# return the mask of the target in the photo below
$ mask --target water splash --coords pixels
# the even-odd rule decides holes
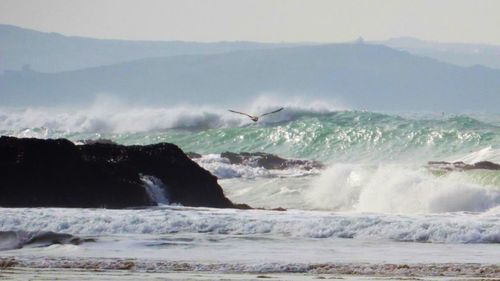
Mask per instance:
[[[143,182],[146,191],[151,201],[157,203],[158,205],[162,204],[166,205],[169,204],[169,200],[167,194],[167,190],[168,190],[164,183],[159,179],[153,176],[145,175],[141,175],[141,179]]]
[[[366,212],[404,213],[432,213],[466,211],[473,212],[483,212],[500,205],[500,187],[492,184],[481,185],[467,173],[454,172],[440,176],[436,176],[424,168],[411,166],[393,165],[366,166],[362,165],[345,165],[339,164],[331,167],[316,180],[307,196],[310,204],[321,209]]]

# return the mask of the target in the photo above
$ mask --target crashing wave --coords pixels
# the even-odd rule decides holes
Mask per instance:
[[[467,115],[450,116],[432,115],[402,117],[398,115],[359,111],[340,111],[330,106],[293,103],[285,104],[285,110],[275,115],[268,116],[256,124],[232,114],[221,108],[180,106],[172,108],[102,106],[97,105],[91,108],[73,110],[33,108],[19,110],[0,108],[0,134],[14,136],[48,138],[66,138],[76,141],[84,139],[108,139],[119,144],[148,144],[162,142],[175,143],[184,150],[207,154],[229,151],[261,151],[291,158],[320,160],[326,163],[350,162],[407,161],[424,161],[430,159],[440,159],[451,162],[462,161],[466,163],[485,161],[500,162],[500,128],[495,121],[478,119]],[[260,101],[255,105],[241,109],[256,113],[274,109],[278,103],[267,103]]]
[[[490,171],[495,174],[477,174],[475,169],[467,173],[457,172],[437,174],[423,167],[397,164],[373,165],[335,164],[330,167],[315,180],[311,188],[306,195],[308,204],[313,208],[367,212],[418,213],[455,212],[459,211],[482,212],[500,206],[500,186],[498,181],[500,174],[496,171]]]
[[[127,133],[160,131],[168,129],[203,129],[233,127],[249,124],[247,120],[231,114],[225,109],[208,106],[177,106],[169,108],[128,106],[115,100],[102,99],[96,101],[92,107],[67,109],[61,108],[48,108],[36,107],[19,109],[5,108],[0,108],[0,127],[13,136],[22,137],[49,137],[53,135],[75,133]],[[261,123],[273,123],[293,120],[305,116],[310,116],[333,113],[335,109],[327,104],[318,102],[306,103],[295,101],[296,102],[274,103],[287,108],[278,115],[266,117]],[[259,99],[247,109],[251,112],[262,112],[277,108],[266,99]]]

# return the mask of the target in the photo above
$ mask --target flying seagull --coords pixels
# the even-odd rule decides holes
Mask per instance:
[[[282,107],[274,111],[262,114],[263,115],[257,116],[249,115],[249,114],[232,110],[228,110],[231,112],[244,115],[249,117],[252,121],[257,122],[258,122],[258,120],[264,116],[272,114],[279,112],[285,108]]]

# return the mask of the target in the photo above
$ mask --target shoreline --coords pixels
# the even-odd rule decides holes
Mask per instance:
[[[291,273],[275,274],[223,273],[178,272],[155,273],[155,272],[132,272],[121,270],[116,270],[96,271],[72,269],[56,269],[14,268],[16,269],[0,270],[0,276],[5,280],[31,280],[36,278],[36,280],[50,280],[59,279],[80,281],[81,280],[104,280],[111,281],[115,280],[119,281],[136,280],[167,280],[200,281],[223,280],[229,281],[254,280],[281,280],[285,281],[306,280],[367,280],[387,281],[400,280],[442,281],[446,280],[465,281],[496,281],[500,280],[499,278],[479,277],[454,277],[438,276],[416,277],[394,276],[382,276],[378,275],[374,276],[345,275],[329,274],[309,274]]]
[[[150,275],[154,277],[158,275],[221,275],[243,275],[249,277],[253,275],[302,275],[310,276],[313,280],[320,275],[369,278],[374,277],[386,277],[392,279],[396,277],[409,278],[409,277],[420,278],[434,277],[445,278],[483,278],[483,280],[500,280],[500,264],[462,263],[403,263],[399,264],[385,263],[287,263],[280,264],[274,263],[263,264],[243,263],[211,263],[176,261],[121,258],[103,258],[37,257],[24,257],[9,256],[0,258],[0,277],[32,274],[39,271],[44,271],[48,274],[60,272],[60,270],[78,272],[91,275],[96,272],[104,274],[118,273],[118,275]]]

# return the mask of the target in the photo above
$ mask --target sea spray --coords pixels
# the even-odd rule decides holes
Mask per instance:
[[[191,129],[198,130],[203,129],[235,127],[248,125],[252,122],[244,117],[232,114],[225,109],[207,105],[201,106],[180,105],[169,107],[133,106],[122,102],[118,99],[106,97],[101,97],[96,100],[92,106],[83,108],[64,108],[56,107],[52,108],[40,107],[14,108],[0,108],[0,129],[10,131],[25,130],[32,130],[36,131],[42,129],[54,134],[61,133],[135,133],[160,131],[168,129]],[[246,110],[256,115],[284,106],[286,110],[277,115],[267,116],[259,122],[263,123],[274,123],[290,121],[303,116],[332,113],[339,108],[320,101],[305,102],[300,100],[293,100],[282,103],[264,98],[259,98],[248,107],[240,110]]]
[[[159,179],[153,176],[147,175],[143,175],[142,174],[141,179],[143,181],[144,187],[151,201],[159,205],[162,204],[169,204],[169,201],[167,193],[168,190],[165,184]]]
[[[482,185],[477,183],[464,172],[451,172],[442,176],[435,175],[423,167],[398,165],[387,165],[372,166],[362,165],[333,165],[312,183],[313,187],[307,195],[308,203],[320,209],[367,212],[412,213],[426,213],[468,211],[481,212],[500,205],[500,187],[493,185]]]

